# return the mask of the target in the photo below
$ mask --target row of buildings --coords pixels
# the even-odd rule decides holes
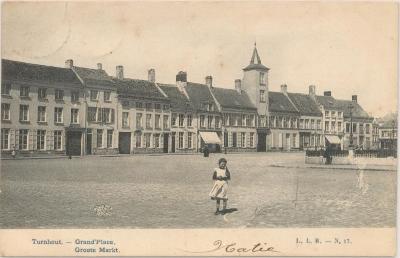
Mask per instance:
[[[206,146],[215,151],[259,151],[313,149],[321,148],[329,144],[338,148],[347,148],[351,143],[350,136],[352,136],[352,145],[367,149],[379,148],[379,132],[373,118],[368,115],[359,104],[356,95],[350,100],[338,100],[328,91],[321,96],[316,94],[316,86],[309,86],[309,94],[289,93],[287,85],[282,85],[280,92],[269,91],[268,78],[269,68],[263,65],[255,46],[249,65],[243,69],[243,79],[235,79],[232,89],[215,87],[212,76],[207,76],[204,83],[196,83],[187,81],[187,73],[182,71],[176,74],[176,84],[165,84],[157,81],[154,68],[149,70],[147,80],[131,79],[124,76],[123,66],[117,66],[114,77],[107,74],[100,63],[94,69],[75,66],[72,60],[67,60],[64,67],[56,67],[32,64],[2,59],[1,115],[1,149],[4,156],[15,150],[22,155],[47,154],[54,153],[74,155],[107,154],[125,154],[163,152],[167,153],[182,152],[199,152]]]

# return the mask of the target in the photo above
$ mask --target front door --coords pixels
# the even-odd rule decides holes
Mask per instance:
[[[265,152],[266,150],[266,133],[258,133],[258,137],[257,150],[259,152]]]
[[[163,151],[164,153],[168,153],[168,149],[169,145],[168,147],[169,134],[165,133],[164,136],[164,140]]]
[[[119,153],[122,154],[130,154],[131,140],[131,133],[129,132],[120,132],[119,135]]]
[[[81,142],[82,132],[79,132],[71,131],[67,133],[67,154],[73,156],[80,156],[81,154]]]
[[[87,155],[91,155],[92,153],[92,134],[90,133],[87,134],[86,145],[86,153]]]

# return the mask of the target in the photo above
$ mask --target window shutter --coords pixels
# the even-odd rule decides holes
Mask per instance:
[[[54,131],[49,131],[49,141],[50,145],[49,143],[49,148],[50,150],[54,150]]]
[[[188,146],[188,141],[187,136],[188,138],[188,133],[186,132],[187,133],[183,133],[183,148],[187,148]]]
[[[115,119],[115,110],[113,109],[111,109],[111,123],[114,123]]]
[[[15,133],[15,146],[16,150],[19,150],[19,130],[16,130]]]
[[[252,133],[248,133],[246,137],[246,146],[249,147],[251,146],[250,141],[250,134]]]
[[[16,146],[15,139],[15,131],[17,130],[11,129],[10,130],[10,141],[9,146],[11,150],[13,149],[13,145]]]
[[[37,150],[37,130],[32,130],[32,150]]]
[[[51,144],[50,139],[51,131],[46,131],[46,138],[45,136],[46,144],[46,150],[50,150],[51,148]]]

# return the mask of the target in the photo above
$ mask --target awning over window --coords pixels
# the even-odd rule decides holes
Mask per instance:
[[[340,144],[341,142],[339,137],[334,135],[326,135],[325,137],[328,142],[332,144]]]
[[[206,144],[221,144],[221,141],[216,132],[200,132],[200,135],[203,140]]]

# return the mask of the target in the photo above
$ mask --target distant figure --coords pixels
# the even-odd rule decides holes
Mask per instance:
[[[226,165],[228,161],[224,158],[220,158],[218,162],[219,167],[214,169],[213,175],[212,179],[214,180],[214,184],[209,194],[212,200],[216,200],[216,208],[215,215],[222,214],[224,214],[226,210],[228,197],[227,198],[228,183],[227,181],[231,179],[229,170],[228,169]],[[223,200],[223,208],[221,212],[220,208],[220,201]]]
[[[203,150],[203,153],[204,157],[209,157],[209,150],[207,145],[206,144]]]
[[[12,151],[11,154],[12,158],[15,159],[16,157],[16,153],[15,146],[14,146]]]
[[[330,164],[332,163],[331,150],[329,146],[325,149],[324,156],[326,159],[325,165],[326,164]]]

